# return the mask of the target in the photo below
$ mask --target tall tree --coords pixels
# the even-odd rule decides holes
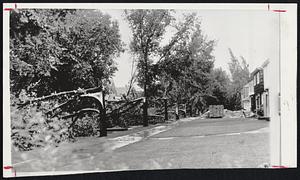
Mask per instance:
[[[36,10],[15,10],[11,11],[10,22],[10,76],[11,90],[13,94],[19,94],[22,89],[30,91],[33,89],[42,91],[42,89],[47,89],[46,79],[49,79],[52,70],[57,70],[57,68],[60,64],[60,56],[62,53],[63,49],[56,40],[56,34],[59,30],[59,24],[64,23],[66,15],[75,11],[72,10]]]
[[[231,82],[229,77],[226,72],[227,71],[222,70],[222,68],[217,68],[212,70],[210,76],[209,91],[211,91],[213,96],[216,97],[215,101],[211,102],[211,104],[217,104],[224,105],[225,108],[228,108],[227,103],[229,101],[227,101],[229,93],[228,94],[229,87]]]
[[[206,105],[208,100],[213,97],[209,91],[207,87],[209,82],[209,75],[211,70],[213,66],[214,60],[212,53],[215,43],[213,40],[208,40],[201,30],[201,26],[199,21],[194,14],[186,17],[186,22],[192,19],[191,24],[185,23],[183,24],[189,24],[187,27],[188,30],[184,31],[181,35],[182,36],[170,50],[171,51],[167,57],[160,63],[162,70],[162,77],[163,83],[169,82],[167,88],[165,93],[169,95],[172,100],[177,103],[186,103],[190,105],[190,107],[195,106],[200,110],[204,109]]]
[[[232,110],[236,110],[241,109],[241,91],[244,85],[248,83],[250,76],[248,65],[246,61],[242,56],[240,57],[241,61],[241,63],[239,60],[233,53],[231,49],[229,47],[229,52],[231,60],[228,64],[231,75],[231,83],[230,90],[229,105]]]
[[[145,10],[139,9],[141,10],[125,10],[126,17],[128,21],[133,34],[133,38],[131,42],[130,47],[131,51],[135,53],[139,58],[138,66],[139,72],[143,72],[144,84],[144,94],[145,98],[143,114],[144,121],[143,125],[148,127],[148,96],[149,96],[147,92],[149,84],[148,69],[151,63],[150,56],[156,54],[159,48],[159,44],[166,30],[166,28],[170,23],[172,19],[171,15],[169,10]]]
[[[193,59],[194,59],[192,68],[189,71],[191,77],[193,77],[193,81],[191,82],[195,86],[192,86],[191,92],[192,92],[191,96],[190,101],[191,106],[196,106],[199,110],[203,111],[206,107],[211,99],[216,99],[209,90],[208,92],[209,80],[209,76],[214,64],[214,56],[212,55],[215,45],[215,40],[208,40],[206,36],[203,34],[200,23],[195,23],[195,30],[191,37],[191,41],[189,45],[189,49],[191,53]]]
[[[109,81],[113,74],[117,69],[115,59],[123,50],[123,44],[120,37],[118,21],[112,21],[109,15],[101,13],[101,11],[93,10],[78,10],[75,15],[69,16],[67,17],[65,30],[66,34],[65,38],[62,33],[60,41],[67,49],[64,59],[65,59],[65,66],[71,67],[70,74],[72,83],[74,83],[75,87],[90,87],[102,85],[103,81]]]

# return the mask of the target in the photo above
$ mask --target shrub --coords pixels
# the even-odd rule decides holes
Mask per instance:
[[[259,108],[257,111],[257,115],[262,116],[264,116],[264,112],[263,108]]]
[[[78,116],[77,120],[76,121],[72,127],[71,132],[74,137],[91,136],[97,135],[98,133],[99,128],[97,127],[99,126],[98,121],[99,116],[96,114],[83,114],[82,116]]]
[[[18,150],[25,151],[33,149],[36,147],[43,147],[49,145],[56,145],[62,141],[68,140],[72,140],[72,134],[69,132],[68,127],[70,122],[61,119],[57,117],[51,118],[45,115],[46,111],[53,107],[56,102],[51,102],[49,101],[40,103],[40,104],[35,103],[22,107],[18,106],[17,103],[27,99],[31,99],[24,92],[21,98],[17,99],[11,96],[11,135],[12,143]]]

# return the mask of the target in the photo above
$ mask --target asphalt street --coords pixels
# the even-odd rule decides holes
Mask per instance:
[[[12,154],[14,166],[18,172],[53,171],[91,171],[124,170],[159,169],[197,168],[256,168],[269,163],[269,122],[262,120],[243,118],[225,118],[213,119],[187,118],[175,122],[167,123],[146,127],[137,127],[125,132],[115,132],[104,138],[92,137],[80,138],[76,143],[63,143],[57,148],[50,147],[45,149],[39,149],[24,153],[16,152]]]

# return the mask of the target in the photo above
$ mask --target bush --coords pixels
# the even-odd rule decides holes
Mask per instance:
[[[49,101],[38,104],[36,103],[30,104],[24,107],[17,106],[17,103],[25,100],[30,98],[24,91],[19,98],[11,97],[11,135],[12,143],[18,150],[25,151],[33,149],[36,147],[43,147],[49,145],[56,145],[62,141],[68,140],[72,140],[72,134],[69,132],[68,127],[70,122],[61,119],[57,117],[51,118],[45,115],[45,112],[51,108],[53,108],[56,102],[51,102]]]
[[[98,133],[99,128],[97,127],[99,126],[98,121],[99,116],[96,114],[85,114],[81,116],[78,116],[78,118],[72,127],[71,132],[74,137],[91,136],[97,135]]]
[[[262,116],[264,116],[264,112],[263,108],[259,108],[257,111],[257,115]]]
[[[30,150],[36,147],[43,147],[49,145],[56,145],[60,142],[65,140],[70,139],[71,135],[68,130],[67,122],[65,122],[58,118],[47,118],[42,112],[42,111],[35,106],[32,105],[25,108],[19,109],[15,106],[11,106],[11,126],[12,132],[11,136],[13,145],[19,149],[25,151]]]

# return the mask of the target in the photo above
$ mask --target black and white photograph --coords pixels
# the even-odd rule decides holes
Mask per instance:
[[[4,59],[4,87],[3,96],[7,103],[2,111],[7,115],[3,119],[7,125],[4,143],[7,161],[3,162],[4,172],[10,176],[52,175],[74,173],[138,170],[173,169],[283,168],[296,167],[296,150],[296,73],[297,69],[296,48],[296,24],[292,24],[296,18],[296,5],[289,5],[276,6],[272,4],[230,6],[215,8],[202,8],[202,4],[176,6],[171,4],[134,6],[120,4],[107,6],[88,4],[86,6],[25,4],[7,4],[3,12],[7,21],[6,55]]]

